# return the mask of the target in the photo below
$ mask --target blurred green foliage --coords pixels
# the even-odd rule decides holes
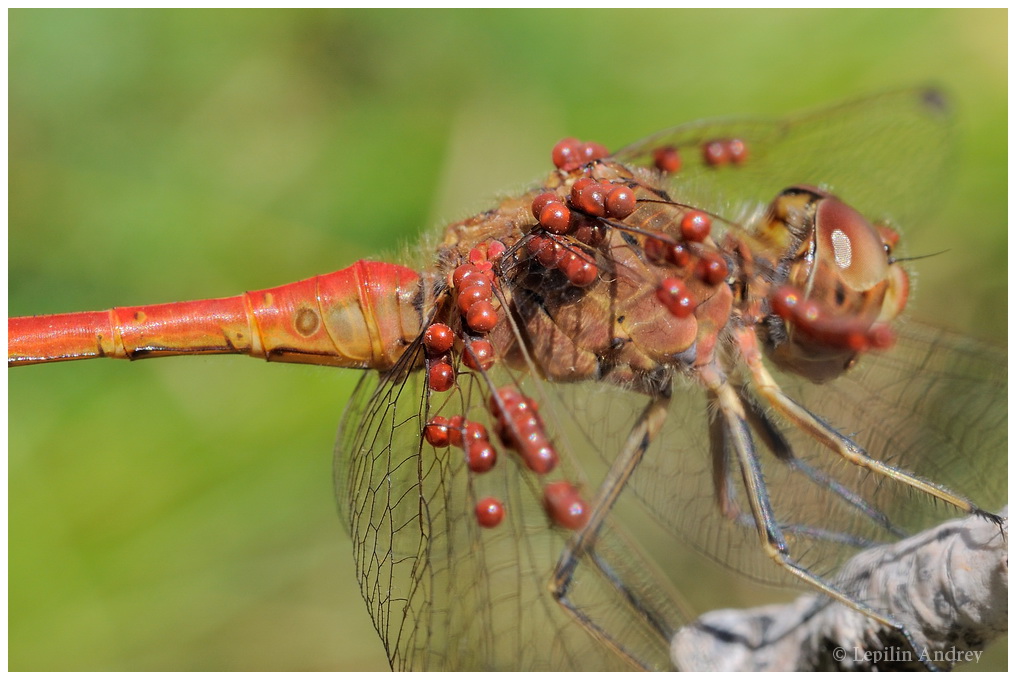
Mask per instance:
[[[1006,329],[1007,44],[1006,11],[106,11],[16,10],[9,12],[9,314],[22,315],[229,295],[337,269],[362,256],[427,260],[416,244],[425,229],[464,216],[547,171],[551,144],[569,134],[617,146],[688,119],[736,114],[779,115],[878,90],[924,82],[942,83],[956,99],[961,137],[955,177],[940,217],[912,236],[910,253],[949,252],[919,263],[917,315],[999,341]],[[19,369],[9,375],[9,668],[13,670],[125,669],[377,669],[386,667],[382,649],[360,599],[343,530],[334,515],[329,452],[338,418],[357,376],[348,372],[211,357],[138,363],[88,362]],[[716,586],[734,604],[762,600],[755,586],[732,579]],[[712,606],[707,592],[694,603]]]

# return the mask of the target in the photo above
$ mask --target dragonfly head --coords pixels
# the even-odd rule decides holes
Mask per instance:
[[[907,274],[891,255],[899,237],[888,227],[876,227],[843,201],[825,191],[809,186],[797,186],[783,191],[774,202],[759,236],[774,246],[782,247],[785,255],[778,268],[779,274],[768,296],[770,314],[764,325],[764,341],[769,357],[782,368],[820,382],[834,378],[849,368],[864,351],[887,348],[894,340],[888,324],[899,315],[906,303],[909,287]]]

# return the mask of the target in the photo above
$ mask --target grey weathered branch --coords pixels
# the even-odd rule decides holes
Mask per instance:
[[[887,611],[911,633],[917,652],[894,630],[881,625],[861,613],[818,594],[805,595],[791,603],[743,610],[719,610],[707,613],[677,633],[672,642],[672,658],[681,670],[773,671],[812,670],[877,670],[950,669],[957,662],[979,660],[982,647],[1007,630],[1008,609],[1007,510],[1003,510],[1003,526],[976,516],[948,522],[894,544],[873,548],[855,556],[845,565],[837,580],[845,589]]]

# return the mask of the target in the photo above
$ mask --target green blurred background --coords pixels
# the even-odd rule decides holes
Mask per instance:
[[[956,100],[962,137],[954,181],[939,219],[908,238],[911,252],[950,252],[919,264],[917,310],[922,317],[1003,343],[1006,331],[1007,19],[1006,11],[468,11],[14,11],[9,12],[9,314],[26,315],[236,294],[338,269],[363,256],[421,259],[416,244],[423,231],[487,206],[498,193],[515,191],[549,169],[549,148],[564,135],[594,138],[614,148],[664,127],[695,118],[737,114],[782,114],[886,88],[933,81],[949,88]],[[138,362],[82,362],[20,369],[9,373],[9,669],[19,670],[104,669],[384,669],[385,656],[361,601],[331,488],[331,454],[336,425],[357,376],[354,372],[261,363],[233,356]],[[689,598],[699,607],[766,601],[774,596],[736,578],[696,587]]]

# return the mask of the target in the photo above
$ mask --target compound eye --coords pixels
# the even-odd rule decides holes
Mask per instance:
[[[834,197],[829,196],[822,199],[817,208],[816,217],[817,256],[838,272],[844,285],[855,291],[865,291],[885,280],[888,275],[889,264],[883,240],[877,230],[861,214]]]

